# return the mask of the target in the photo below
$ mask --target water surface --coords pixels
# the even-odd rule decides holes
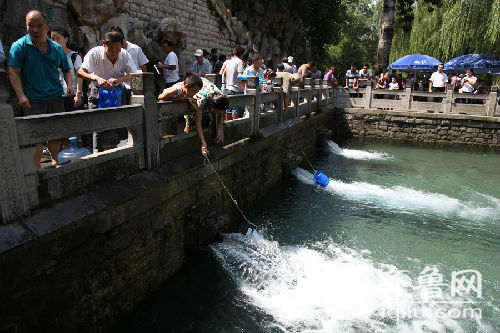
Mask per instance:
[[[500,154],[486,149],[446,146],[393,143],[386,141],[354,139],[338,144],[331,142],[311,157],[313,165],[332,179],[326,188],[317,187],[312,181],[311,170],[296,169],[293,176],[273,191],[247,214],[259,227],[259,233],[247,232],[247,226],[241,224],[198,257],[191,259],[165,286],[141,305],[131,316],[118,325],[116,329],[133,331],[252,332],[500,332]],[[464,270],[478,271],[482,279],[481,295],[473,288],[454,295],[451,289],[452,273]],[[474,287],[467,283],[472,275],[468,273],[462,283],[464,287]]]

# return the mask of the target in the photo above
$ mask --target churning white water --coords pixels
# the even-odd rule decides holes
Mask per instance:
[[[379,152],[372,152],[361,150],[350,149],[346,148],[342,148],[337,144],[331,140],[327,140],[326,143],[330,152],[340,155],[346,158],[360,160],[383,160],[392,159],[392,156],[388,154]]]
[[[274,320],[266,324],[285,332],[465,332],[469,330],[460,325],[477,327],[482,325],[478,318],[470,318],[470,322],[458,321],[452,316],[445,315],[449,309],[449,305],[437,305],[422,298],[414,277],[392,265],[380,264],[369,259],[370,251],[360,251],[338,245],[331,239],[326,240],[304,246],[282,246],[249,229],[246,235],[235,233],[223,235],[223,242],[210,245],[219,261],[246,297],[248,303],[259,308],[272,316]],[[458,305],[459,312],[463,305]]]
[[[324,188],[329,192],[340,195],[352,200],[360,201],[366,204],[372,204],[389,208],[405,212],[417,212],[425,214],[431,213],[446,216],[457,216],[473,220],[477,220],[497,218],[500,210],[500,201],[493,197],[487,196],[488,206],[474,202],[463,202],[458,199],[442,194],[429,192],[418,190],[403,186],[390,186],[390,187],[361,182],[345,183],[341,181],[331,179],[329,184]],[[291,172],[303,183],[314,185],[313,174],[301,168],[297,168]]]

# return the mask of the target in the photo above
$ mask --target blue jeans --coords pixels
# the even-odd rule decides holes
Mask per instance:
[[[228,108],[226,111],[226,114],[234,114],[239,116],[240,118],[243,117],[245,108],[241,106],[237,106],[237,107]],[[239,95],[243,94],[242,92],[238,92],[231,90],[226,89],[226,95]]]

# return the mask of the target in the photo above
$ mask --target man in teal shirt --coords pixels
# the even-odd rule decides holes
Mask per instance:
[[[59,69],[62,69],[67,86],[67,95],[73,95],[72,83],[73,79],[70,65],[62,47],[48,38],[49,25],[45,14],[37,10],[31,10],[26,16],[26,26],[28,34],[13,43],[10,50],[9,65],[9,77],[20,104],[26,116],[49,113],[64,112],[63,89],[59,79]],[[56,164],[60,141],[52,141],[47,144],[52,157],[52,164]],[[40,161],[42,154],[42,143],[36,145],[34,160],[36,167],[40,169]]]

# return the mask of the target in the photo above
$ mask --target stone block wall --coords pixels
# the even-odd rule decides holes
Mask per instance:
[[[231,39],[231,34],[226,26],[220,23],[220,19],[216,12],[210,10],[206,0],[171,0],[167,1],[163,0],[126,0],[124,4],[125,11],[130,17],[139,19],[147,31],[155,29],[157,23],[161,23],[164,18],[171,18],[175,20],[180,24],[182,33],[184,34],[182,45],[178,45],[176,52],[180,60],[180,67],[181,73],[189,71],[194,60],[194,53],[196,49],[205,49],[209,51],[212,48],[217,48],[220,54],[224,54],[229,55],[236,42]]]
[[[354,136],[364,136],[413,140],[425,142],[445,142],[457,144],[472,144],[500,148],[500,117],[494,117],[446,114],[379,110],[374,110],[347,108],[345,109],[336,109],[334,135],[339,137]]]

